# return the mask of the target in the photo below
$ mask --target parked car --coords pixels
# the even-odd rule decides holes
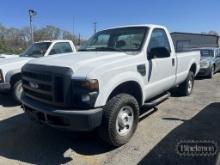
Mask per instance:
[[[97,33],[89,39],[87,43],[79,49],[75,56],[49,57],[45,59],[37,59],[30,62],[25,65],[22,70],[22,76],[24,92],[22,99],[24,110],[30,118],[38,121],[53,127],[77,131],[90,131],[98,128],[99,135],[105,141],[114,146],[120,146],[128,142],[134,133],[138,124],[141,107],[146,106],[154,106],[170,96],[167,91],[179,85],[179,91],[186,96],[191,94],[193,89],[194,79],[200,68],[200,55],[199,51],[176,53],[171,37],[168,31],[165,27],[157,25],[134,25],[104,30]],[[166,94],[162,95],[165,91]]]
[[[199,49],[201,53],[201,57],[200,66],[201,68],[199,72],[198,76],[206,76],[210,78],[212,78],[215,73],[219,71],[220,71],[220,48],[202,48],[200,49]]]
[[[16,101],[20,102],[21,97],[23,89],[22,90],[21,77],[21,68],[22,68],[24,64],[33,59],[41,57],[64,54],[71,54],[76,51],[75,47],[72,41],[66,40],[56,40],[52,41],[45,41],[37,42],[33,44],[23,53],[19,56],[11,58],[4,58],[0,60],[0,92],[3,93],[1,92],[11,91]]]

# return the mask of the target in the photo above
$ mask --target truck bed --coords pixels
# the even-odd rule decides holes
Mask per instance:
[[[183,82],[186,78],[188,74],[188,71],[193,64],[193,61],[197,61],[196,67],[197,66],[200,66],[200,52],[198,51],[191,51],[187,50],[187,51],[178,52],[176,53],[177,59],[177,67],[176,76],[177,74],[176,79],[176,84],[179,84]],[[198,74],[200,68],[198,67],[197,67],[195,73],[197,76],[197,72]]]

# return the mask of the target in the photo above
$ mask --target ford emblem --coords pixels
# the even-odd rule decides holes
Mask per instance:
[[[30,87],[36,89],[40,88],[39,87],[39,85],[35,82],[29,82]]]

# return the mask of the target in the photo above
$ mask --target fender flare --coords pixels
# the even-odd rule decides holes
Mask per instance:
[[[112,77],[110,81],[102,87],[101,91],[102,91],[99,95],[96,101],[95,106],[100,107],[100,106],[104,106],[108,100],[108,99],[111,94],[117,87],[123,83],[125,83],[131,81],[136,82],[140,87],[142,91],[142,102],[143,104],[144,96],[144,86],[143,77],[135,72],[125,72],[127,73],[122,73],[116,76]]]
[[[6,73],[5,78],[6,83],[7,82],[11,82],[11,79],[14,75],[21,74],[21,69],[15,69],[17,70],[12,70]]]

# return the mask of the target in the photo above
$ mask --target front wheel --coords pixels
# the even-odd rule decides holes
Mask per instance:
[[[14,83],[13,88],[13,96],[15,100],[19,103],[21,103],[21,97],[23,93],[22,81],[20,80],[18,80],[18,81]]]
[[[102,122],[102,124],[98,130],[101,138],[102,139],[106,142],[113,146],[117,147],[127,143],[130,139],[134,133],[137,127],[139,119],[139,107],[137,101],[133,96],[126,94],[119,94],[111,99],[104,108],[104,114]]]
[[[181,84],[180,84],[179,88],[179,92],[184,96],[188,96],[191,95],[191,94],[193,90],[194,84],[194,73],[191,71],[190,71],[186,80]]]

